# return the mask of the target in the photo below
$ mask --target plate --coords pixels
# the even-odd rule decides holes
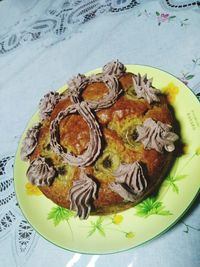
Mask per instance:
[[[104,216],[91,216],[86,220],[82,221],[74,216],[72,211],[57,206],[51,201],[41,194],[40,190],[27,182],[26,171],[28,167],[28,163],[21,161],[20,156],[21,145],[27,129],[34,123],[38,121],[38,112],[32,117],[21,139],[16,155],[14,170],[14,178],[16,194],[18,201],[24,215],[35,230],[45,238],[56,245],[65,249],[82,253],[99,254],[105,254],[123,251],[138,246],[168,230],[186,211],[197,194],[200,187],[199,171],[200,159],[200,106],[197,99],[186,85],[170,74],[158,69],[147,66],[137,65],[127,65],[127,70],[136,73],[147,74],[149,78],[153,77],[153,85],[157,88],[166,93],[169,100],[175,111],[175,114],[180,124],[182,142],[184,143],[184,154],[176,159],[170,173],[166,178],[161,187],[157,196],[147,198],[137,206],[120,213]],[[67,84],[57,91],[62,92],[67,88]],[[97,73],[102,69],[97,69],[86,74]]]

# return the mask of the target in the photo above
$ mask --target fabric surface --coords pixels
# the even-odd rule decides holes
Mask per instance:
[[[141,64],[153,66],[169,72],[180,79],[192,89],[196,95],[200,98],[200,53],[199,49],[200,35],[200,24],[199,1],[142,1],[120,0],[49,1],[1,0],[0,5],[0,139],[0,244],[0,266],[5,267],[59,266],[66,267],[99,267],[103,266],[110,267],[147,267],[151,266],[174,267],[200,267],[200,198],[198,197],[183,218],[165,234],[141,246],[128,251],[110,255],[84,255],[63,250],[52,244],[37,234],[27,222],[20,210],[16,201],[13,183],[13,169],[14,157],[20,137],[27,123],[37,107],[40,98],[49,90],[55,90],[64,84],[76,73],[83,73],[103,65],[112,59],[117,59],[127,64]]]

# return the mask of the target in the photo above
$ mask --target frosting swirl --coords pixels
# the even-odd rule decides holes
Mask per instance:
[[[117,193],[126,200],[131,201],[133,201],[135,196],[139,194],[145,190],[147,186],[147,181],[144,175],[144,173],[141,164],[137,161],[132,164],[121,164],[118,168],[113,174],[116,178],[115,183],[111,184],[111,190],[112,190]]]
[[[126,72],[126,67],[120,62],[118,61],[120,60],[114,60],[106,64],[103,68],[103,73],[109,75],[113,75],[118,77],[122,75]]]
[[[138,137],[135,142],[142,142],[144,146],[144,148],[150,150],[150,149],[154,149],[159,152],[162,153],[164,148],[166,151],[171,152],[175,149],[174,142],[179,138],[178,135],[173,132],[171,132],[172,126],[167,124],[165,124],[159,121],[155,122],[153,119],[149,118],[144,121],[143,125],[140,126],[140,125],[136,127],[138,135]]]
[[[50,140],[51,146],[55,153],[59,154],[68,163],[75,166],[88,166],[92,164],[100,154],[101,144],[101,136],[102,136],[99,125],[91,110],[98,110],[109,107],[114,104],[118,96],[122,91],[121,86],[120,88],[118,80],[115,76],[96,74],[98,75],[93,75],[87,78],[86,76],[80,74],[70,80],[69,85],[69,94],[71,99],[74,104],[70,106],[65,110],[60,112],[55,119],[51,122],[50,129]],[[75,156],[60,145],[59,140],[59,122],[67,116],[77,112],[80,114],[88,124],[90,131],[90,141],[87,150],[81,155]],[[84,88],[89,84],[97,81],[105,83],[109,90],[108,94],[99,101],[83,101],[81,98],[81,93]]]
[[[111,190],[121,196],[125,201],[129,201],[131,202],[135,201],[136,197],[136,196],[127,190],[122,184],[116,183],[111,183],[109,186]]]
[[[21,159],[25,161],[28,160],[30,155],[32,154],[36,147],[38,142],[39,130],[40,132],[41,124],[39,123],[36,124],[31,127],[33,128],[31,128],[27,131],[26,136],[23,141],[21,150],[20,155],[21,155]]]
[[[70,205],[70,209],[75,210],[77,214],[77,216],[81,219],[87,219],[90,213],[93,203],[96,198],[97,192],[97,186],[96,182],[89,177],[83,170],[81,170],[80,175],[80,179],[73,182],[73,185],[70,190],[69,195]]]
[[[56,170],[48,163],[46,159],[42,157],[39,157],[34,160],[31,163],[27,171],[27,176],[29,180],[33,185],[42,186],[50,186],[53,182],[56,175]]]
[[[133,77],[133,84],[136,94],[138,98],[143,98],[149,102],[147,103],[151,104],[153,101],[158,102],[160,101],[158,97],[157,98],[157,94],[159,94],[159,90],[152,87],[152,83],[153,79],[147,79],[147,75],[144,75],[142,78],[140,74],[139,74],[135,77]]]
[[[69,89],[69,93],[71,98],[71,101],[75,103],[79,102],[80,98],[80,95],[83,89],[87,86],[89,82],[88,78],[84,75],[82,74],[78,74],[78,75],[74,77],[70,80],[68,82]]]
[[[105,82],[104,83],[108,89],[108,94],[101,99],[97,101],[87,101],[88,105],[90,108],[95,110],[96,111],[112,106],[116,101],[119,95],[121,94],[122,90],[120,86],[119,85],[118,79],[114,76],[104,75],[101,79],[99,78],[98,77],[99,81]]]
[[[60,100],[60,96],[58,92],[52,92],[52,91],[48,93],[40,100],[39,105],[39,115],[42,120],[44,120],[50,116],[55,106],[59,101]]]
[[[92,83],[99,82],[103,82],[106,86],[108,89],[108,94],[104,97],[101,99],[97,101],[85,101],[88,105],[88,107],[96,111],[101,110],[99,109],[107,108],[114,104],[116,101],[119,95],[122,91],[121,86],[120,88],[118,80],[114,75],[110,75],[106,74],[104,75],[98,74],[94,75],[94,74],[88,77],[84,76],[85,75],[77,74],[79,75],[73,78],[73,79],[69,81],[69,91],[70,97],[72,102],[76,104],[77,103],[83,102],[81,96],[82,91],[83,91],[86,86]]]
[[[93,114],[85,101],[80,103],[76,104],[70,106],[66,109],[63,112],[62,110],[51,124],[50,127],[50,140],[51,146],[55,153],[56,153],[63,157],[64,160],[71,165],[78,166],[87,166],[92,164],[96,159],[99,156],[101,147],[101,136],[102,136],[99,125]],[[87,150],[81,155],[75,156],[71,153],[66,151],[60,144],[59,141],[59,124],[62,119],[63,119],[67,116],[76,112],[78,112],[84,119],[88,125],[90,130],[90,141],[88,145]]]

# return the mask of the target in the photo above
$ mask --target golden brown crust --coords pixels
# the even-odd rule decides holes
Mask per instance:
[[[139,197],[134,203],[125,203],[121,197],[110,189],[109,184],[115,179],[112,173],[101,173],[96,178],[95,173],[97,172],[95,164],[86,168],[86,172],[94,177],[98,184],[98,196],[94,203],[96,213],[104,214],[117,211],[128,208],[136,204],[155,190],[162,181],[165,174],[173,159],[173,154],[165,152],[163,154],[153,150],[144,150],[142,143],[135,148],[128,145],[124,140],[123,135],[110,126],[113,122],[121,127],[127,119],[132,120],[136,118],[142,123],[147,117],[152,119],[173,125],[173,117],[168,107],[166,96],[160,96],[160,103],[150,104],[146,101],[142,99],[132,98],[122,94],[116,102],[110,108],[106,108],[96,112],[96,116],[100,124],[103,136],[104,144],[102,151],[107,147],[112,147],[123,162],[127,163],[131,163],[137,160],[143,162],[146,166],[148,173],[148,188],[143,195]],[[89,141],[89,131],[88,126],[84,119],[79,115],[75,114],[63,119],[60,124],[60,133],[61,145],[68,149],[76,155],[80,155],[87,149],[87,145]],[[58,168],[65,165],[60,157],[53,152],[48,152],[49,136],[49,129],[50,123],[58,114],[62,110],[68,107],[72,102],[67,98],[60,101],[54,109],[48,122],[48,119],[41,129],[39,136],[39,143],[31,157],[31,161],[40,155],[47,155]],[[78,179],[80,172],[78,167],[74,167],[73,174],[67,182],[65,179],[65,174],[60,174],[55,180],[52,186],[40,187],[40,190],[49,198],[58,205],[67,208],[70,206],[69,199],[69,190],[74,180]],[[86,87],[82,95],[83,99],[88,100],[97,100],[105,96],[108,90],[104,83],[94,83]],[[124,91],[127,92],[133,85],[132,78],[134,74],[130,73],[125,73],[119,80]]]
[[[121,76],[119,80],[121,85],[125,92],[126,92],[129,87],[133,86],[133,80],[132,80],[135,75],[131,73],[126,73],[122,76]]]
[[[86,148],[90,138],[89,135],[89,129],[87,124],[85,120],[79,115],[72,115],[69,117],[67,117],[61,121],[60,126],[60,135],[61,145],[66,148],[67,148],[71,151],[76,155],[79,155],[83,153],[83,152]]]
[[[101,99],[102,98],[108,93],[108,89],[104,83],[100,82],[96,82],[94,83],[93,83],[87,86],[85,90],[83,91],[82,96],[84,100],[92,100],[92,101]]]

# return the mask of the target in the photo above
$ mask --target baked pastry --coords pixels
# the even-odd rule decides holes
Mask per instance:
[[[40,122],[34,125],[28,131],[22,144],[21,155],[22,160],[28,160],[30,165],[27,171],[27,176],[30,182],[39,187],[43,194],[60,206],[74,210],[81,219],[87,219],[90,214],[106,214],[126,209],[136,204],[154,192],[162,182],[173,160],[175,147],[174,143],[178,138],[177,134],[173,132],[175,118],[169,109],[166,97],[152,85],[152,79],[148,79],[147,75],[143,76],[127,72],[123,64],[117,60],[109,63],[104,66],[101,73],[89,76],[79,74],[68,82],[68,89],[61,94],[57,92],[50,92],[43,97],[39,104],[39,110]]]

